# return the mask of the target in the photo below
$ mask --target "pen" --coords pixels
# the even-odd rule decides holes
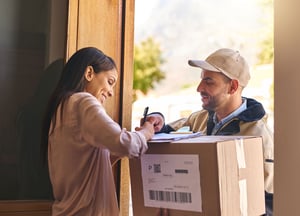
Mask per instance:
[[[143,120],[142,124],[144,124],[146,121],[146,119],[148,112],[149,107],[147,107],[149,106],[145,107],[143,115]]]

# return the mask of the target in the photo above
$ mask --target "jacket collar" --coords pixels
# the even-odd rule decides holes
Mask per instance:
[[[266,113],[261,103],[255,100],[255,99],[243,97],[248,100],[247,101],[247,109],[242,112],[237,116],[231,120],[229,122],[226,126],[225,128],[221,129],[223,135],[228,135],[237,133],[240,131],[239,127],[239,123],[240,121],[249,122],[256,121],[262,119]],[[209,113],[207,125],[207,135],[211,135],[214,126],[213,117],[215,112],[210,111]]]
[[[256,121],[262,119],[266,113],[261,103],[255,100],[255,99],[243,97],[244,98],[247,100],[247,109],[242,112],[238,115],[235,117],[242,121],[249,122]],[[209,113],[209,121],[212,120],[215,112],[211,111]]]

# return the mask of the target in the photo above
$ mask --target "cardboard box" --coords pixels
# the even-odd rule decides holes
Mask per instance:
[[[167,210],[169,216],[238,216],[242,215],[253,216],[261,215],[265,213],[264,195],[264,183],[262,139],[258,137],[224,136],[203,136],[195,138],[181,140],[170,143],[149,143],[149,148],[146,154],[139,159],[130,159],[130,168],[133,214],[135,216],[150,216],[160,215],[161,208]]]

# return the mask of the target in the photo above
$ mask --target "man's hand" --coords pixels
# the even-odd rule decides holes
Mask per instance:
[[[164,117],[160,114],[156,113],[152,113],[152,114],[147,115],[146,120],[147,121],[153,122],[154,127],[154,131],[157,132],[159,132],[162,128],[163,127],[165,122],[164,121]],[[140,121],[140,125],[142,126],[143,120],[142,118]]]

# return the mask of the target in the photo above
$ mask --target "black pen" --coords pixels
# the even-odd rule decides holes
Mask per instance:
[[[147,107],[149,106],[145,107],[143,115],[143,119],[142,126],[146,121],[147,116],[149,107]]]

